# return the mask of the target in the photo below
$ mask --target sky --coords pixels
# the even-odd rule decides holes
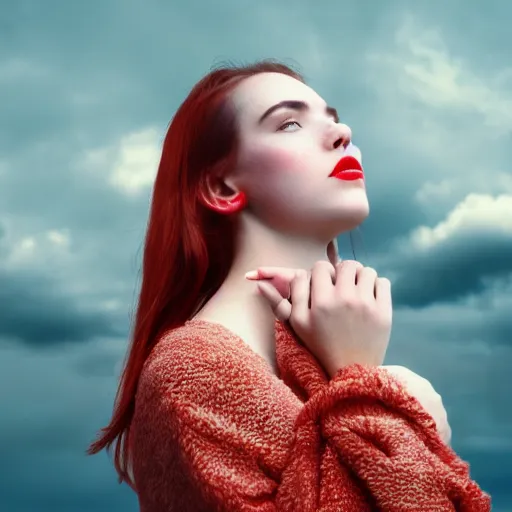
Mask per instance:
[[[101,512],[138,510],[136,497],[126,485],[119,485],[111,462],[105,453],[88,458],[84,453],[97,431],[109,421],[135,304],[150,195],[167,126],[192,86],[214,66],[227,61],[243,63],[271,57],[299,67],[312,87],[339,111],[342,121],[352,126],[354,142],[363,152],[371,214],[355,237],[358,258],[392,280],[395,311],[391,343],[386,363],[404,365],[430,380],[443,397],[453,431],[453,447],[471,466],[472,475],[493,498],[494,512],[512,512],[512,384],[512,68],[510,24],[512,5],[502,0],[464,2],[460,0],[373,1],[237,0],[166,2],[155,0],[91,0],[87,2],[0,0],[0,411],[0,509],[10,512]],[[349,255],[348,236],[340,239],[341,256]]]

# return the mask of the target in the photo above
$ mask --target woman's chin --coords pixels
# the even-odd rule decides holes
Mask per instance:
[[[351,208],[346,208],[338,218],[338,223],[339,235],[357,228],[368,218],[370,211],[369,205],[367,201],[357,205],[355,205]]]

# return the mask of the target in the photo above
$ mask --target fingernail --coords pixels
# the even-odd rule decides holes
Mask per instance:
[[[259,275],[257,270],[253,270],[251,271],[250,271],[245,274],[245,278],[250,280],[253,279],[258,279]]]

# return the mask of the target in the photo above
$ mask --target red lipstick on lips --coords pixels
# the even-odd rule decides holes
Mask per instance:
[[[330,175],[330,177],[334,177],[342,180],[351,181],[359,179],[364,179],[364,173],[361,165],[355,157],[351,156],[343,156],[339,161]]]

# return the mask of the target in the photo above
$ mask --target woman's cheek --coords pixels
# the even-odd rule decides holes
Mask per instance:
[[[249,155],[247,166],[253,177],[256,177],[260,180],[264,178],[269,179],[284,177],[287,175],[296,175],[307,170],[306,166],[305,156],[296,148],[293,150],[289,148],[275,147],[267,147]]]

